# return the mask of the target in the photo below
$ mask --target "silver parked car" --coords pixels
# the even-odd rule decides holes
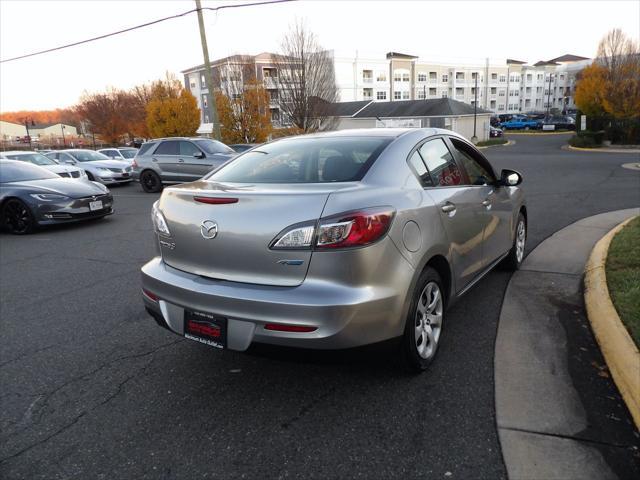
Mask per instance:
[[[423,371],[434,358],[445,325],[446,309],[500,262],[515,270],[524,257],[527,217],[519,172],[504,170],[498,176],[484,156],[460,135],[442,129],[363,129],[285,138],[255,148],[199,181],[165,189],[151,212],[157,236],[158,255],[142,268],[143,297],[147,310],[159,323],[177,334],[216,347],[245,351],[253,342],[320,349],[348,348],[400,337],[401,354],[410,370]]]
[[[132,168],[129,164],[123,161],[108,159],[110,158],[93,150],[81,149],[69,149],[67,150],[53,151],[46,154],[47,157],[54,159],[61,164],[74,165],[84,170],[90,180],[99,182],[105,184],[113,184],[128,183],[133,181]]]
[[[174,137],[170,138],[152,140],[143,144],[134,160],[134,175],[146,192],[159,192],[163,185],[180,183],[193,181],[198,179],[232,159],[238,153],[221,142],[205,138],[191,138]]]
[[[0,158],[2,158],[27,162],[40,166],[62,177],[73,178],[84,180],[87,180],[87,176],[84,170],[70,165],[63,165],[59,164],[54,160],[45,156],[41,152],[29,151],[8,151],[0,153]]]

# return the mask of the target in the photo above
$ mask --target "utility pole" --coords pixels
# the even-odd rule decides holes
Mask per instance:
[[[549,116],[550,104],[551,81],[552,75],[550,71],[549,74],[549,78],[547,94],[547,101],[546,118],[550,117]]]
[[[201,4],[201,0],[195,0],[197,11],[198,21],[205,67],[205,81],[209,94],[209,99],[210,119],[213,125],[213,137],[217,140],[221,140],[220,126],[218,118],[217,111],[215,104],[215,95],[208,50]]]
[[[65,146],[66,148],[66,143],[64,131],[65,129],[65,125],[63,124],[61,124],[62,137],[63,141],[63,146]]]
[[[477,109],[478,87],[478,72],[476,72],[475,75],[474,101],[474,124],[472,142],[477,143],[476,127],[477,121]]]
[[[29,130],[29,119],[25,118],[24,123],[24,124],[26,128],[27,138],[29,143],[29,147],[31,150],[32,146],[31,143],[31,138]],[[33,125],[33,121],[31,118],[31,122]]]

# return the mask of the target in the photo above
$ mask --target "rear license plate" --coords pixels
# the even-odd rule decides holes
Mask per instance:
[[[218,316],[208,313],[185,310],[184,315],[184,334],[185,338],[200,342],[218,348],[226,348],[227,336],[227,318]]]
[[[103,204],[102,201],[98,200],[99,201],[93,201],[89,203],[90,212],[91,211],[99,210],[103,208]]]

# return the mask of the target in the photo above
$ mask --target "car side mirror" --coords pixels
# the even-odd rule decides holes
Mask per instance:
[[[202,152],[195,152],[193,155],[194,158],[200,159],[205,158],[205,154]]]
[[[500,183],[504,186],[516,186],[521,184],[523,179],[521,174],[516,171],[507,169],[503,169],[501,173],[501,178]]]

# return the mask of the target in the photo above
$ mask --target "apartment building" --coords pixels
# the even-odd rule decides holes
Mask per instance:
[[[390,52],[383,56],[334,56],[334,69],[341,102],[366,101],[398,101],[449,98],[471,105],[478,101],[478,107],[499,114],[506,113],[543,112],[554,107],[562,111],[576,108],[574,98],[577,74],[593,60],[569,54],[546,61],[540,61],[531,65],[523,61],[512,59],[487,59],[458,62],[425,61],[416,56],[397,52]],[[233,91],[233,85],[254,78],[265,87],[270,97],[270,109],[272,124],[277,128],[290,124],[279,108],[278,74],[272,53],[265,52],[258,55],[235,55],[211,61],[214,84],[225,92]],[[209,124],[208,112],[209,92],[206,86],[203,64],[183,71],[185,85],[197,99],[203,124]]]
[[[277,70],[271,53],[265,52],[256,55],[235,55],[215,60],[211,64],[213,81],[215,88],[232,95],[240,94],[241,86],[249,81],[254,80],[263,85],[269,95],[269,106],[272,125],[276,127],[285,126],[289,123],[280,110],[279,105],[279,94],[277,86]],[[211,96],[206,84],[204,65],[199,65],[180,72],[184,75],[185,87],[196,97],[201,114],[201,124],[211,124],[208,108]]]
[[[547,106],[563,110],[575,108],[574,99],[576,74],[591,62],[590,58],[568,55],[530,65],[523,61],[511,59],[501,60],[489,59],[461,64],[422,61],[416,56],[390,51],[385,58],[363,57],[336,57],[334,61],[337,83],[340,91],[341,101],[388,101],[450,98],[472,105],[477,101],[479,107],[498,113],[513,113],[546,110]]]

